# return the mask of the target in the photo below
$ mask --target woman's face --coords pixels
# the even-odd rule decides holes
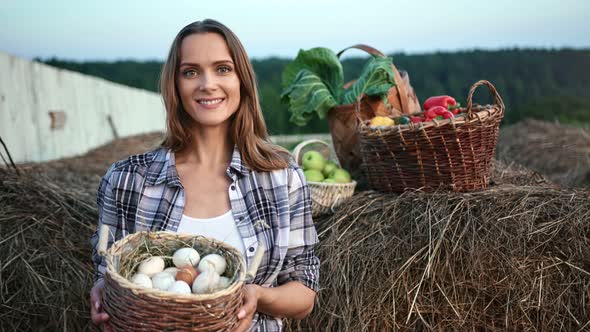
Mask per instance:
[[[177,87],[184,110],[201,126],[216,126],[227,122],[231,115],[236,112],[240,104],[240,81],[226,42],[222,36],[216,33],[199,33],[187,36],[183,39],[180,50],[180,65],[177,79]]]

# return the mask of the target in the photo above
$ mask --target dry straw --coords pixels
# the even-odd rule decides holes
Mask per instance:
[[[537,120],[528,119],[503,129],[500,133],[497,154],[499,158],[508,162],[515,162],[519,163],[544,174],[554,181],[565,187],[590,187],[590,128],[579,128],[556,123],[545,122]]]
[[[91,253],[89,240],[98,217],[95,204],[96,196],[92,190],[87,190],[84,184],[73,180],[66,185],[54,181],[44,175],[25,172],[19,177],[15,172],[0,168],[0,331],[85,331],[89,322],[89,291],[92,285],[93,266],[90,260]]]
[[[482,331],[584,331],[590,328],[590,261],[588,257],[590,250],[590,192],[586,190],[560,190],[548,185],[543,177],[516,165],[499,163],[493,173],[490,190],[467,194],[410,192],[400,195],[365,192],[357,194],[334,215],[316,218],[320,239],[318,253],[322,261],[321,267],[319,301],[312,315],[301,324],[285,321],[288,330],[353,331]],[[96,226],[96,181],[83,182],[98,175],[88,173],[86,165],[93,161],[109,166],[108,160],[82,160],[58,173],[53,167],[49,172],[53,178],[24,169],[20,177],[13,171],[0,168],[0,322],[0,331],[94,331],[89,315],[89,297],[93,272],[89,240]],[[118,153],[109,146],[109,162],[123,157],[130,149]],[[88,178],[80,179],[79,174],[89,174]]]
[[[547,187],[506,185],[471,194],[407,192],[399,196],[365,192],[358,194],[330,218],[318,220],[320,243],[318,254],[322,260],[319,302],[312,316],[301,324],[290,324],[289,330],[304,329],[334,331],[583,331],[590,330],[590,191],[566,191]]]

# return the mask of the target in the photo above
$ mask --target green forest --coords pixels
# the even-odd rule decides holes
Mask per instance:
[[[421,102],[430,96],[444,94],[453,96],[464,106],[470,86],[481,78],[493,83],[504,100],[507,110],[503,124],[515,123],[525,118],[533,118],[581,126],[590,126],[590,49],[508,49],[494,51],[479,50],[456,52],[442,52],[412,55],[404,54],[390,54],[397,68],[408,72],[412,86]],[[284,68],[291,60],[287,58],[252,59],[257,78],[262,107],[270,134],[277,135],[328,132],[327,120],[316,119],[302,128],[289,122],[290,114],[286,106],[279,101],[282,90],[281,75]],[[76,62],[52,58],[38,61],[53,66],[103,78],[107,80],[130,86],[157,92],[162,61]],[[354,79],[360,72],[367,57],[350,57],[342,61],[346,80]],[[485,87],[480,87],[474,95],[474,102],[481,104],[491,103],[492,99]]]

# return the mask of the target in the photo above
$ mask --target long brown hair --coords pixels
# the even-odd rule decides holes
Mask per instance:
[[[226,41],[240,81],[240,104],[237,111],[232,115],[229,134],[231,142],[237,145],[244,163],[252,169],[259,171],[270,171],[288,167],[290,154],[287,150],[270,142],[259,102],[256,80],[252,65],[243,46],[235,34],[222,23],[207,18],[206,20],[194,22],[184,27],[177,35],[172,43],[168,57],[162,69],[160,81],[160,88],[167,115],[167,130],[162,146],[176,152],[183,150],[191,141],[190,123],[193,119],[183,110],[176,84],[180,57],[180,47],[184,38],[192,34],[212,32],[221,35]]]

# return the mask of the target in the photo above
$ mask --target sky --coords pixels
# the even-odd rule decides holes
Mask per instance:
[[[590,48],[590,0],[499,0],[493,1],[471,0],[324,0],[246,0],[242,1],[206,0],[102,0],[98,1],[64,0],[0,0],[0,51],[28,59],[56,57],[62,59],[84,61],[98,60],[111,61],[126,59],[163,61],[177,32],[189,23],[207,18],[213,18],[227,25],[241,40],[251,58],[282,57],[295,57],[298,50],[321,46],[336,51],[357,43],[368,44],[386,53],[403,52],[409,54],[476,49],[527,48]],[[350,55],[359,55],[358,51],[351,51]]]

